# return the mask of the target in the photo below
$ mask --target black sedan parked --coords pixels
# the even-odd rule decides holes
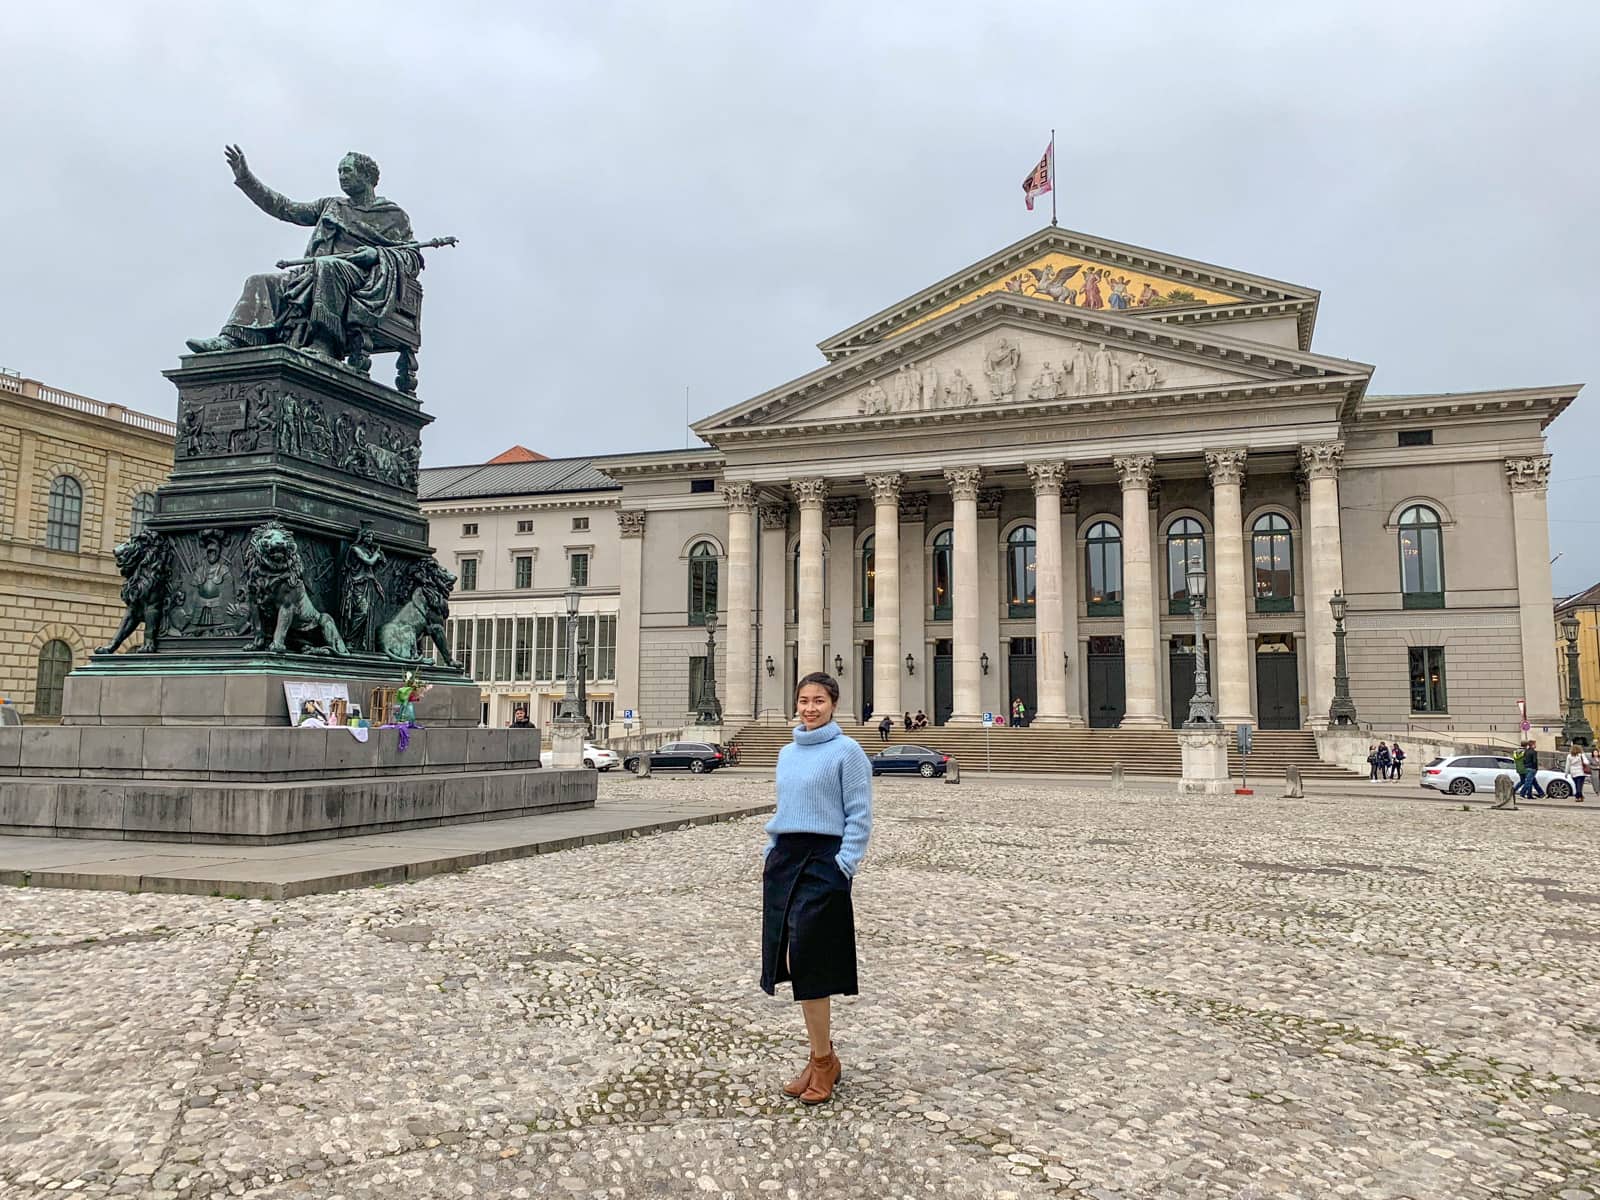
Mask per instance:
[[[649,763],[652,771],[667,769],[685,769],[695,773],[702,773],[727,765],[727,758],[721,745],[696,742],[679,742],[664,745],[649,753]],[[624,768],[633,773],[638,769],[639,755],[630,755],[624,761]]]
[[[870,756],[873,775],[893,773],[916,773],[927,779],[945,775],[950,756],[918,745],[894,745]]]

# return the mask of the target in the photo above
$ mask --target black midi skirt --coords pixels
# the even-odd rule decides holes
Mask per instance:
[[[851,882],[834,861],[842,843],[839,836],[803,834],[778,834],[775,848],[767,855],[763,878],[762,989],[772,995],[778,983],[790,981],[795,1001],[858,993]]]

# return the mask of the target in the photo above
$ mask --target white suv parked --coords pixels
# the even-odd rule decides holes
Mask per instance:
[[[1511,757],[1488,755],[1458,755],[1431,760],[1421,771],[1421,786],[1463,796],[1479,791],[1493,792],[1496,778],[1503,774],[1520,784]],[[1563,772],[1541,769],[1536,774],[1539,785],[1551,798],[1566,798],[1572,795],[1571,779]]]

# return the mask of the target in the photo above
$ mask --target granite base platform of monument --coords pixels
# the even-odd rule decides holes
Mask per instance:
[[[404,751],[397,728],[371,729],[364,743],[345,729],[101,725],[0,729],[0,834],[237,844],[290,843],[427,826],[523,817],[594,806],[597,782],[593,771],[540,769],[538,730],[439,728],[410,729]]]
[[[480,691],[450,654],[444,625],[455,578],[431,554],[415,491],[421,430],[430,420],[414,397],[374,383],[355,369],[276,344],[192,355],[168,375],[179,391],[176,463],[146,527],[116,549],[127,613],[116,638],[65,680],[62,725],[0,730],[0,833],[249,843],[301,841],[445,823],[516,817],[594,805],[597,787],[593,771],[541,769],[538,730],[480,729]],[[368,728],[365,742],[347,728],[297,727],[284,684],[336,688],[369,719],[392,708],[401,684],[428,690],[414,701],[414,729]]]

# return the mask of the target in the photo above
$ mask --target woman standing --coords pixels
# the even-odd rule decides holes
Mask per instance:
[[[1402,766],[1406,757],[1405,753],[1397,742],[1392,742],[1390,748],[1391,778],[1398,780],[1402,778]]]
[[[1570,744],[1566,760],[1566,770],[1572,782],[1575,802],[1583,803],[1583,791],[1591,763],[1589,755],[1581,744]]]
[[[785,1093],[811,1106],[830,1100],[842,1072],[831,1041],[831,996],[858,994],[851,887],[870,838],[872,815],[872,773],[869,758],[854,740],[843,735],[833,716],[841,693],[834,678],[819,672],[804,676],[796,691],[796,708],[801,723],[777,759],[777,811],[766,827],[768,836],[763,877],[762,989],[772,996],[778,983],[790,981],[794,999],[801,1004],[811,1054],[804,1070],[784,1087]]]

